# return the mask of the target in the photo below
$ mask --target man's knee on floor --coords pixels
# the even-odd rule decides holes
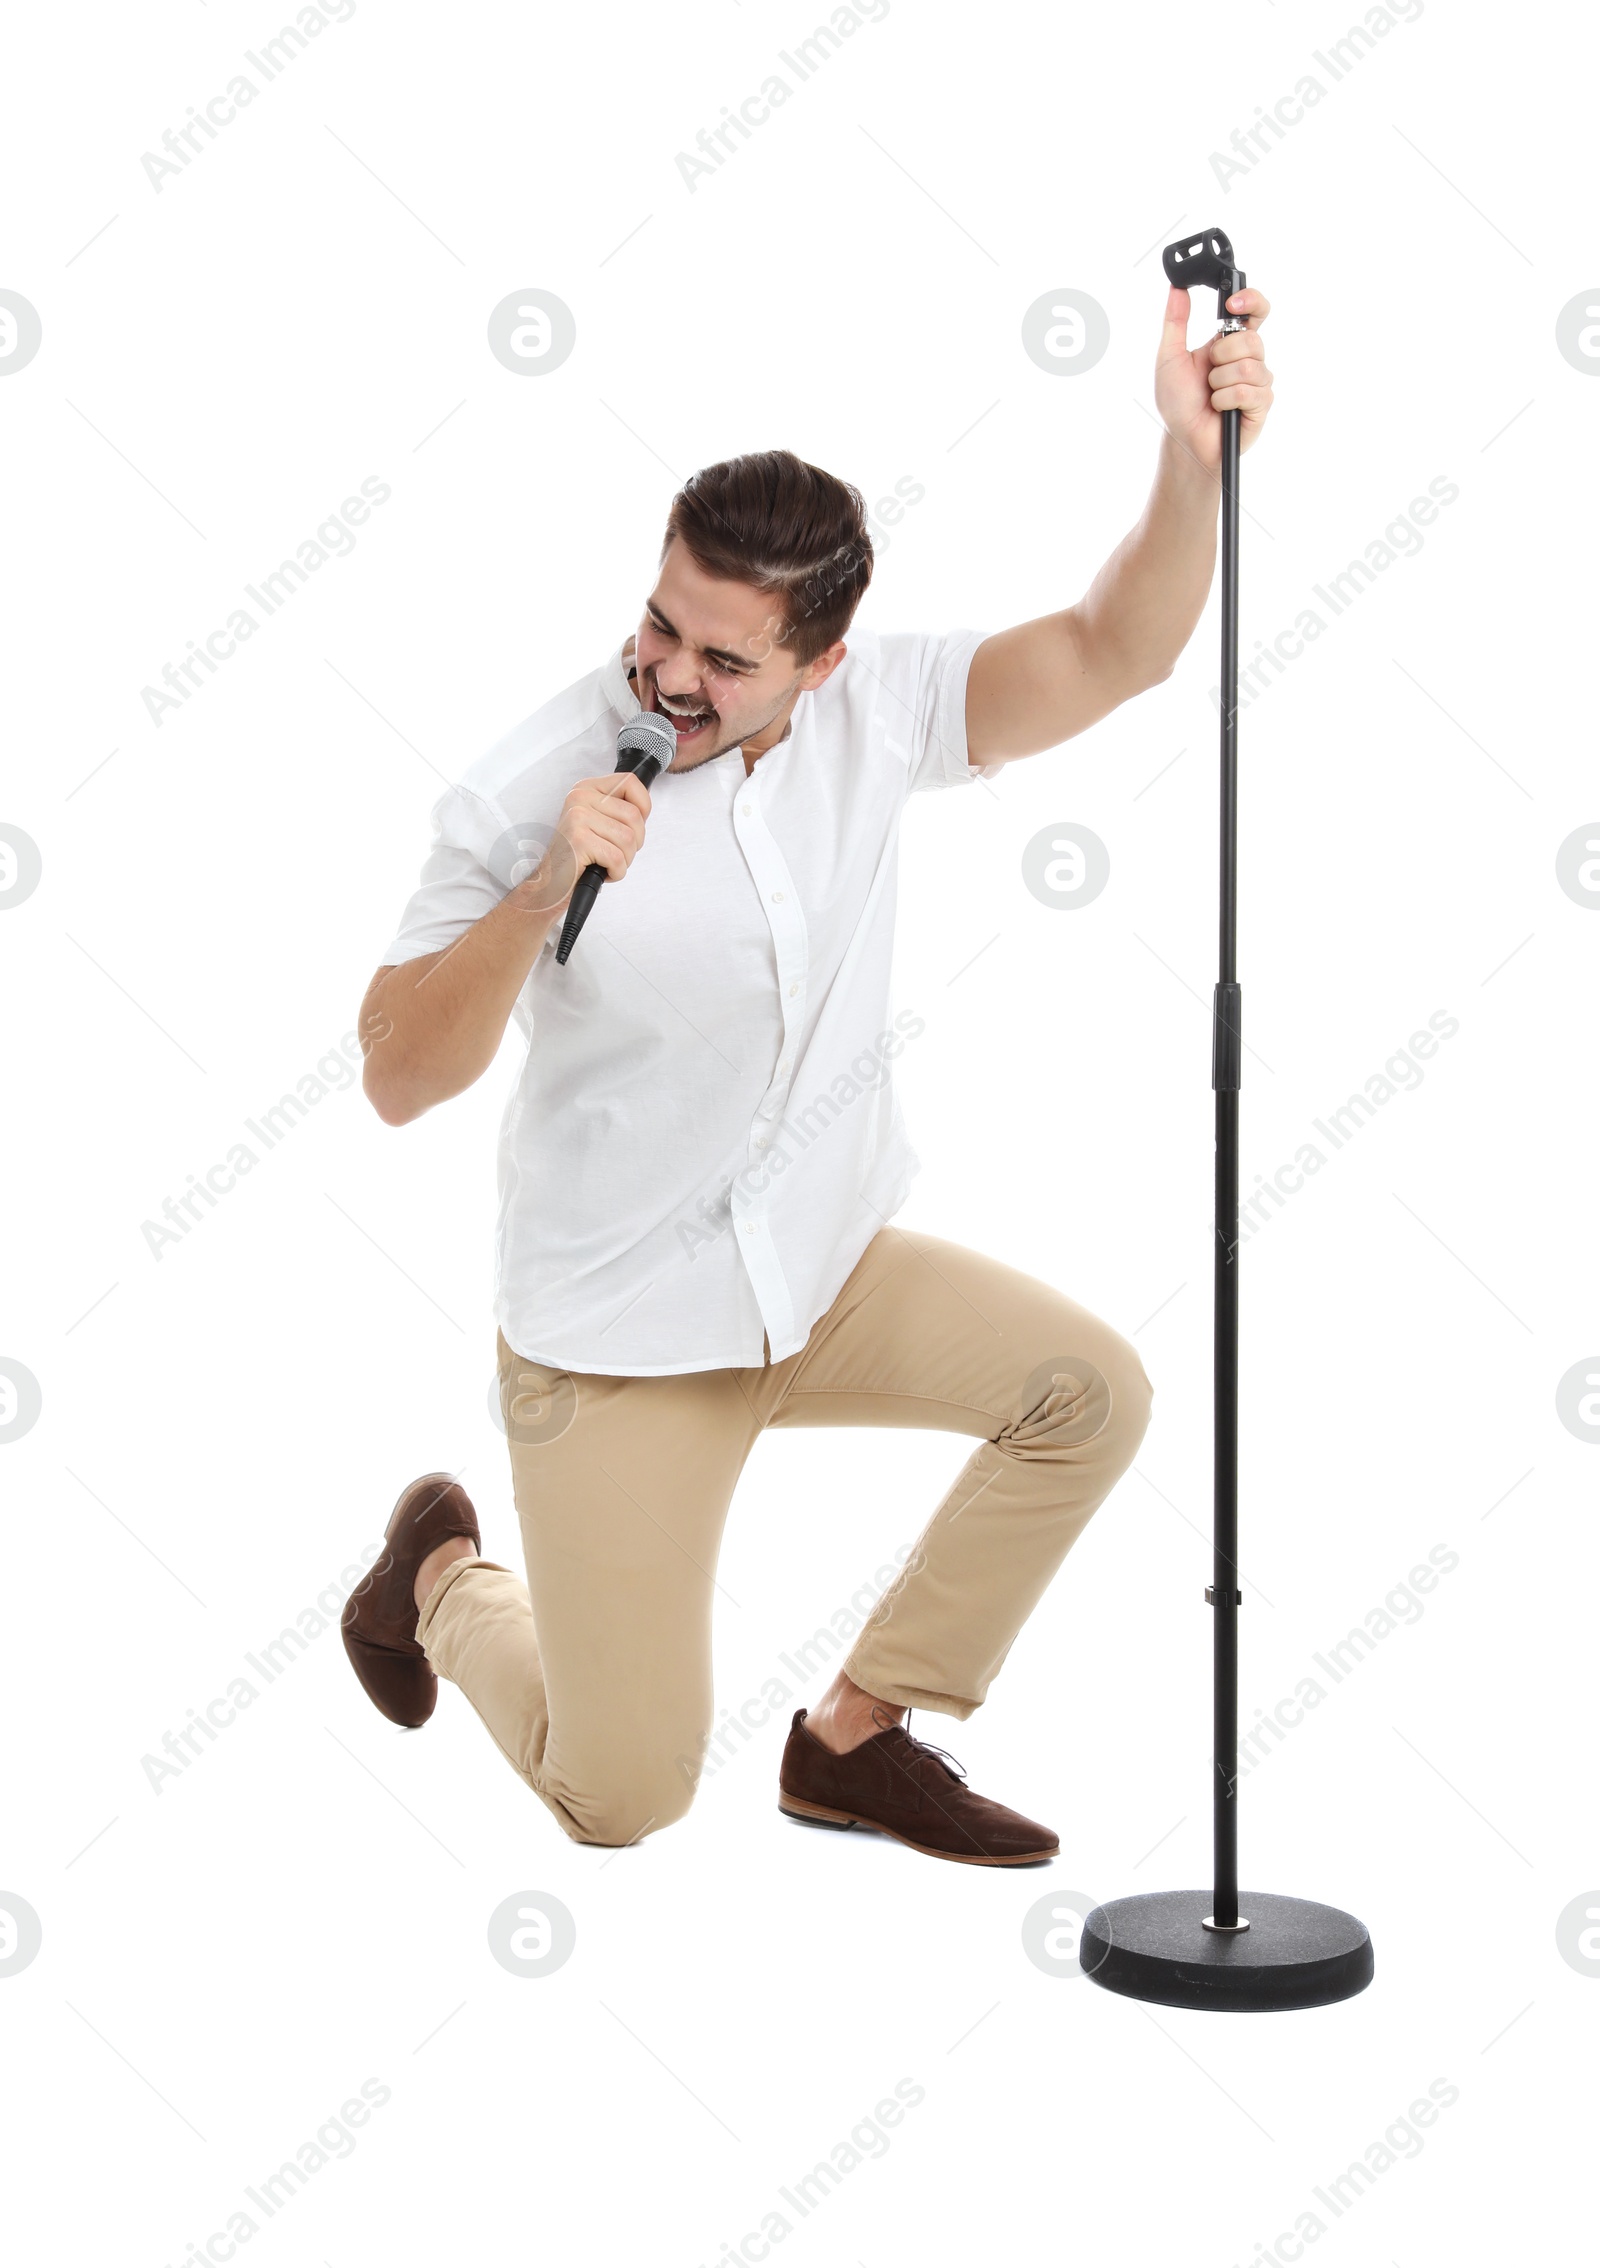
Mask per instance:
[[[682,1819],[691,1808],[699,1778],[699,1756],[684,1755],[675,1761],[662,1756],[644,1760],[630,1756],[621,1770],[580,1786],[565,1785],[551,1791],[560,1807],[558,1814],[569,1836],[576,1841],[613,1847],[632,1845]]]

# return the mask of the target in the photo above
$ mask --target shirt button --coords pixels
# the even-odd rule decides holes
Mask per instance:
[[[751,807],[748,803],[741,806],[741,814],[746,816],[750,815]]]
[[[748,1220],[742,1224],[745,1233],[754,1233],[754,1223]]]
[[[784,894],[782,891],[776,891],[772,893],[772,902],[777,903],[783,902]]]
[[[765,1135],[757,1135],[755,1138],[755,1146],[765,1148],[769,1143],[769,1137]]]
[[[797,993],[799,988],[797,984],[791,984],[789,987],[789,996],[794,997]]]

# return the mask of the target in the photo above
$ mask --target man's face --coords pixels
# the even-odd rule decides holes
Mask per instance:
[[[637,631],[635,649],[636,690],[642,706],[668,715],[678,738],[672,770],[682,772],[738,746],[755,743],[758,754],[781,738],[798,693],[820,686],[846,652],[841,640],[810,663],[797,667],[784,638],[784,620],[777,600],[750,585],[709,576],[676,539],[669,546]]]

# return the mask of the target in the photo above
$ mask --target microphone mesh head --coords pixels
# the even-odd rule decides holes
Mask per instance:
[[[643,712],[619,731],[617,745],[619,764],[630,759],[635,763],[645,756],[654,758],[662,770],[670,766],[676,749],[676,734],[670,723],[657,712]]]

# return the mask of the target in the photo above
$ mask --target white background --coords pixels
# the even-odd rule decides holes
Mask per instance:
[[[6,1447],[6,1892],[41,1916],[41,1953],[2,1979],[9,2207],[29,2257],[175,2266],[370,2078],[390,2099],[248,2244],[263,2263],[546,2258],[711,2268],[903,2078],[925,2098],[779,2247],[784,2260],[870,2267],[1050,2253],[1240,2267],[1315,2210],[1320,2258],[1360,2264],[1541,2255],[1577,2206],[1600,1986],[1558,1952],[1557,1915],[1600,1882],[1592,1778],[1596,1445],[1560,1422],[1557,1381],[1598,1354],[1594,1014],[1600,914],[1557,886],[1557,846],[1600,818],[1589,679],[1594,377],[1556,351],[1559,310],[1593,290],[1591,43],[1577,14],[1427,5],[1335,80],[1314,58],[1362,14],[1297,2],[1082,11],[893,0],[693,191],[674,161],[827,15],[779,0],[556,11],[360,2],[157,191],[140,161],[292,17],[240,0],[20,17],[8,35],[2,284],[39,310],[43,346],[1,389],[9,755],[0,816],[40,846],[43,881],[0,922],[11,1102],[0,1351],[40,1381],[39,1422]],[[687,1821],[621,1855],[567,1844],[451,1689],[424,1734],[398,1734],[364,1700],[332,1628],[159,1793],[142,1762],[369,1546],[413,1473],[462,1469],[497,1558],[518,1550],[503,1439],[490,1421],[492,1152],[513,1051],[466,1097],[395,1133],[347,1086],[156,1259],[141,1229],[340,1041],[417,875],[439,786],[633,626],[676,478],[739,448],[786,444],[883,496],[907,476],[927,491],[884,548],[863,623],[994,628],[1072,601],[1137,513],[1152,467],[1161,243],[1216,221],[1267,293],[1278,408],[1245,467],[1244,648],[1278,633],[1440,475],[1460,496],[1242,715],[1245,1191],[1444,1009],[1460,1030],[1243,1248],[1243,1722],[1250,1726],[1441,1544],[1460,1562],[1243,1784],[1243,1880],[1354,1910],[1373,1931],[1377,1982],[1344,2007],[1255,2020],[1146,2009],[1030,1963],[1020,1925],[1041,1896],[1200,1885],[1209,1869],[1211,986],[1216,966],[1215,611],[1170,680],[1080,741],[910,811],[896,990],[929,1026],[898,1070],[923,1169],[902,1219],[1039,1273],[1134,1336],[1157,1390],[1152,1429],[970,1723],[918,1718],[985,1790],[1058,1825],[1063,1855],[1047,1875],[938,1866],[876,1837],[810,1835],[775,1810],[780,1717],[707,1782]],[[970,1447],[950,1436],[802,1431],[757,1444],[719,1569],[718,1699],[735,1708],[921,1524]],[[141,696],[371,475],[393,490],[359,536],[157,727]],[[490,308],[534,286],[573,309],[578,344],[559,371],[513,375],[486,348]],[[522,1890],[563,1900],[578,1943],[553,1976],[515,1978],[489,1956],[489,1912]],[[1021,350],[1023,311],[1067,286],[1106,308],[1110,351],[1082,375],[1041,371]],[[1112,876],[1092,906],[1047,908],[1021,882],[1023,846],[1064,821],[1103,838]],[[1315,2197],[1439,2079],[1459,2095],[1337,2219]],[[1223,186],[1211,158],[1311,70],[1326,95]]]

